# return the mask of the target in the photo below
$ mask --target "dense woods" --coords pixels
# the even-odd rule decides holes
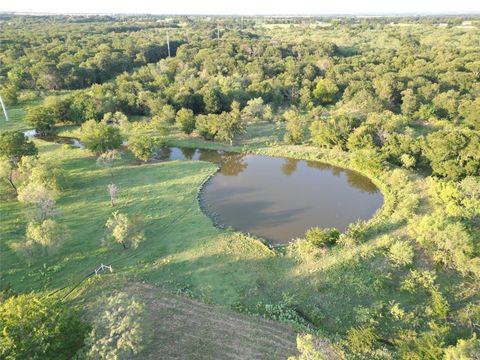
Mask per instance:
[[[128,145],[129,151],[144,164],[155,157],[160,147],[172,139],[203,139],[206,147],[216,143],[226,149],[237,144],[245,151],[258,150],[241,142],[255,125],[266,125],[276,138],[263,152],[317,160],[322,158],[351,167],[377,179],[390,199],[380,224],[357,222],[341,235],[336,229],[311,228],[303,238],[284,249],[284,255],[313,267],[325,253],[358,250],[355,261],[368,263],[367,275],[360,275],[351,263],[340,267],[346,277],[365,276],[367,286],[351,296],[356,306],[345,319],[328,308],[298,297],[295,307],[285,300],[286,292],[274,298],[280,303],[270,306],[263,297],[257,304],[230,304],[237,310],[294,323],[306,332],[328,337],[348,359],[476,359],[480,350],[480,72],[480,21],[477,17],[359,18],[278,18],[111,16],[12,16],[0,14],[0,94],[8,107],[25,106],[24,122],[44,135],[73,130],[103,169],[107,167],[114,182],[113,163],[123,159],[117,150]],[[35,159],[38,149],[19,132],[1,131],[2,178],[11,195],[13,189],[20,202],[36,205],[38,212],[28,222],[23,249],[31,260],[36,251],[42,255],[63,242],[68,233],[51,214],[61,187],[62,171],[58,167]],[[125,251],[134,251],[146,241],[142,220],[114,210],[106,224],[106,242],[121,244]],[[314,356],[312,337],[299,337],[299,349]],[[113,182],[107,187],[114,208],[119,189]],[[326,285],[334,293],[342,294],[344,284],[340,281]],[[23,297],[3,303],[6,310]],[[91,353],[116,351],[92,347]],[[307,285],[321,293],[323,285]],[[77,331],[86,332],[80,321]],[[372,255],[361,253],[371,248]]]

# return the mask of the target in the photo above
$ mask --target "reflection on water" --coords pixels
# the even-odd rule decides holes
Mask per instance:
[[[297,166],[298,160],[290,158],[285,158],[285,162],[282,166],[282,171],[285,175],[289,176],[293,174],[293,173],[297,168]]]
[[[219,172],[209,180],[202,192],[202,204],[208,213],[213,215],[219,224],[226,226],[264,238],[274,243],[287,243],[293,238],[302,236],[307,229],[314,226],[327,227],[335,227],[342,231],[351,223],[360,219],[369,219],[383,203],[383,196],[369,179],[356,172],[329,165],[321,162],[232,153],[214,150],[181,148],[163,148],[160,155],[160,160],[201,160],[217,163],[220,167]]]

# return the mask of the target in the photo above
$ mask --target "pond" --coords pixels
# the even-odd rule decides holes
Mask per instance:
[[[316,161],[308,161],[285,158],[256,155],[247,155],[220,151],[189,148],[163,148],[160,154],[160,160],[201,160],[213,162],[219,165],[220,169],[204,186],[201,193],[201,205],[204,210],[217,224],[263,238],[273,244],[284,244],[298,237],[302,237],[305,231],[313,226],[326,227],[334,227],[343,232],[351,222],[369,219],[383,204],[383,195],[370,179],[356,172]]]

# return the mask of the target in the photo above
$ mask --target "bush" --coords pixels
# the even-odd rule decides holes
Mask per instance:
[[[85,336],[89,328],[81,319],[80,314],[76,308],[68,307],[53,297],[42,297],[32,293],[8,298],[0,307],[0,358],[7,360],[20,359],[70,359],[83,345]]]
[[[388,257],[392,263],[396,266],[407,266],[412,264],[414,255],[412,246],[406,241],[396,240],[392,245],[389,250]]]
[[[340,232],[334,228],[327,228],[323,229],[318,227],[314,227],[307,230],[305,234],[306,240],[312,244],[318,247],[322,247],[335,245],[340,236]]]

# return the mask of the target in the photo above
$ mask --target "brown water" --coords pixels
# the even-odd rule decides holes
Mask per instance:
[[[220,164],[220,171],[205,184],[201,198],[204,210],[221,226],[230,226],[237,230],[263,238],[274,244],[288,243],[293,238],[302,237],[305,231],[313,226],[326,227],[335,227],[342,231],[351,223],[361,219],[369,219],[383,204],[383,196],[374,184],[366,177],[356,172],[332,166],[321,162],[255,155],[246,155],[199,149],[181,148],[163,148],[160,158],[164,160],[203,160]]]

